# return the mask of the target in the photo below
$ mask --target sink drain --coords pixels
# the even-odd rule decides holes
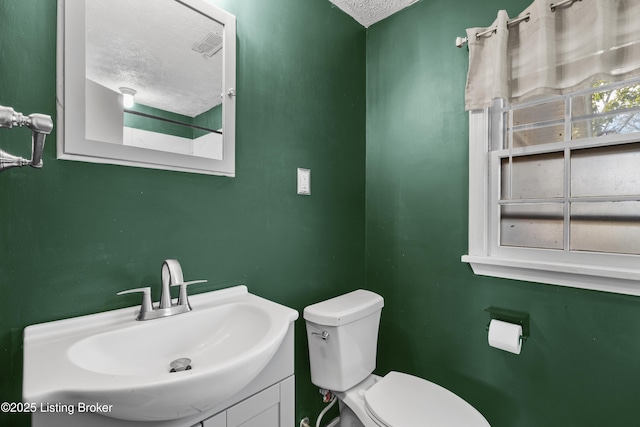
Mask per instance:
[[[170,363],[170,373],[183,371],[192,369],[191,364],[191,359],[187,358],[180,358],[175,360]]]

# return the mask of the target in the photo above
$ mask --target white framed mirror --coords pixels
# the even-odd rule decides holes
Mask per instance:
[[[58,0],[57,68],[57,159],[103,163],[235,177],[236,29],[235,17],[203,0]]]

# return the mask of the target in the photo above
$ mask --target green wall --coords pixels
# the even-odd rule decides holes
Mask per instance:
[[[131,113],[124,112],[124,126],[131,128],[138,129],[186,138],[193,139],[193,128],[187,125],[193,124],[193,118],[188,116],[179,114],[137,103],[131,109],[131,110],[150,115],[155,118],[142,116]],[[157,119],[154,117],[162,118],[184,123],[185,125],[178,124]]]
[[[456,392],[484,414],[493,427],[546,426],[638,426],[640,421],[640,298],[475,276],[468,265],[459,261],[467,249],[468,150],[468,118],[463,102],[468,52],[454,46],[455,37],[464,35],[465,28],[491,24],[499,9],[506,9],[513,18],[531,2],[527,0],[465,0],[455,3],[445,0],[424,0],[367,30],[366,274],[368,287],[385,297],[379,344],[378,373],[399,370],[425,377]],[[488,306],[496,306],[530,313],[532,333],[519,356],[488,347],[487,342]]]
[[[218,104],[218,105],[207,111],[198,115],[193,118],[193,124],[199,126],[204,127],[209,129],[218,130],[223,127],[222,118],[222,104]],[[194,138],[199,137],[209,132],[197,129],[194,129]]]
[[[131,110],[149,115],[154,117],[148,117],[125,112],[124,115],[124,126],[143,130],[192,139],[196,139],[211,132],[204,130],[191,127],[192,126],[198,126],[217,131],[222,128],[222,103],[194,117],[179,114],[141,104],[135,103]],[[174,122],[168,122],[160,119],[167,119]]]
[[[365,30],[325,0],[215,0],[237,17],[238,68],[236,179],[117,166],[56,160],[55,131],[47,138],[43,169],[19,168],[0,173],[0,401],[20,401],[22,374],[22,330],[27,325],[139,304],[139,296],[115,296],[117,290],[152,285],[157,300],[161,261],[170,257],[180,260],[187,279],[208,279],[209,283],[190,290],[195,294],[243,283],[256,294],[302,311],[306,305],[364,285],[365,73]],[[55,116],[56,1],[50,0],[2,0],[0,4],[0,103],[27,114],[37,112]],[[319,413],[322,406],[317,390],[310,382],[304,323],[296,322],[297,417]],[[24,129],[0,129],[0,148],[29,157],[30,132]],[[313,194],[309,197],[296,195],[296,167],[310,168],[313,173]],[[0,426],[28,426],[28,417],[0,414]]]

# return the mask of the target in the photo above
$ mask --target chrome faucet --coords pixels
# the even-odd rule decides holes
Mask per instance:
[[[168,259],[163,262],[161,272],[161,277],[162,283],[160,300],[159,305],[160,309],[168,308],[172,306],[172,301],[170,293],[170,287],[178,285],[184,282],[182,270],[178,261],[174,259]]]
[[[182,269],[178,261],[174,259],[169,259],[164,261],[162,265],[161,276],[162,283],[161,292],[161,296],[157,308],[154,308],[151,298],[151,287],[137,288],[118,292],[117,295],[127,294],[137,292],[143,292],[143,299],[140,310],[137,316],[136,320],[147,320],[170,316],[191,311],[192,309],[189,302],[187,292],[187,286],[194,284],[207,282],[207,280],[197,280],[188,282],[184,282]],[[178,301],[174,304],[169,289],[174,286],[180,286]]]

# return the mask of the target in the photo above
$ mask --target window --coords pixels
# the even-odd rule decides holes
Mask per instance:
[[[469,253],[462,260],[470,263],[477,274],[519,279],[630,294],[640,295],[640,80],[631,80],[609,85],[599,81],[585,90],[516,105],[507,105],[497,100],[491,108],[470,112],[470,158]]]

